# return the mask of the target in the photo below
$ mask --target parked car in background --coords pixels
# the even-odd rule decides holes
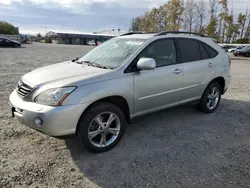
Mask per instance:
[[[93,49],[81,57],[73,60],[37,69],[24,75],[18,83],[17,87],[11,94],[9,98],[13,116],[20,122],[32,128],[52,136],[60,136],[74,134],[78,137],[79,141],[84,147],[93,152],[103,152],[112,148],[120,141],[128,123],[132,118],[190,102],[196,102],[199,110],[205,113],[213,113],[219,105],[222,96],[228,89],[231,78],[230,74],[231,60],[226,52],[210,38],[192,33],[172,32],[141,34],[131,32],[111,39]]]
[[[0,46],[3,47],[19,47],[22,45],[18,42],[4,37],[0,37]]]
[[[92,41],[88,41],[87,44],[91,46],[96,46],[96,44],[94,40],[90,40]]]
[[[245,47],[246,46],[240,46],[236,47],[229,49],[228,50],[229,53],[234,53],[234,51],[239,50]]]
[[[231,45],[224,45],[222,46],[221,46],[227,53],[229,49],[235,48],[235,46]]]
[[[234,54],[233,52],[234,56],[241,56],[250,57],[250,46],[247,46],[243,48],[235,51],[234,50]]]

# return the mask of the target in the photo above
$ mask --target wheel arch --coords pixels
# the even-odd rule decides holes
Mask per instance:
[[[220,84],[222,91],[222,96],[225,92],[225,79],[221,76],[219,77],[214,78],[212,81],[211,80],[204,91],[205,93],[205,91],[210,84],[214,82],[216,82]]]
[[[126,120],[126,121],[129,125],[131,123],[130,114],[130,110],[129,105],[127,101],[124,97],[117,95],[112,95],[114,96],[110,96],[99,99],[90,104],[82,113],[79,119],[77,125],[75,134],[76,133],[77,133],[79,125],[79,123],[81,119],[84,115],[85,114],[89,111],[92,106],[98,103],[103,102],[108,102],[113,104],[120,108],[120,110],[124,113]]]

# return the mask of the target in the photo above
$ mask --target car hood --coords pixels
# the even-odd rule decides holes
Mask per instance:
[[[65,62],[52,65],[36,69],[26,74],[22,77],[22,81],[33,87],[41,86],[45,84],[55,84],[53,85],[57,87],[60,86],[65,86],[71,84],[79,84],[79,82],[85,79],[87,79],[110,72],[112,70],[107,69],[103,69],[95,67],[92,67],[85,64],[79,64],[69,61],[70,62]]]

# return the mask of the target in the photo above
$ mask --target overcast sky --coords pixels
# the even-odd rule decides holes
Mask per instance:
[[[90,32],[116,28],[115,29],[121,28],[120,29],[126,31],[129,29],[131,19],[134,17],[142,14],[153,7],[156,7],[168,1],[166,0],[0,0],[0,20],[2,20],[10,22],[16,26],[19,26],[21,33],[45,33],[47,26],[47,31],[54,30]],[[250,0],[234,0],[234,8],[235,12],[243,11],[243,13],[248,5],[250,9]],[[229,0],[231,3],[233,0]]]

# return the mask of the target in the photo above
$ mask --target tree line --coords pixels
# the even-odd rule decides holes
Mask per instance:
[[[228,0],[209,0],[208,2],[204,0],[170,0],[164,4],[157,8],[154,8],[143,15],[133,18],[131,22],[131,26],[130,31],[160,32],[163,31],[183,31],[194,32],[202,34],[205,34],[210,37],[217,39],[218,42],[222,42],[229,43],[233,42],[246,43],[250,42],[250,13],[247,7],[245,11],[246,12],[242,12],[235,14],[233,7],[229,8],[228,5]]]
[[[0,21],[0,34],[8,34],[12,35],[13,34],[19,34],[18,28],[9,23],[5,21]]]

